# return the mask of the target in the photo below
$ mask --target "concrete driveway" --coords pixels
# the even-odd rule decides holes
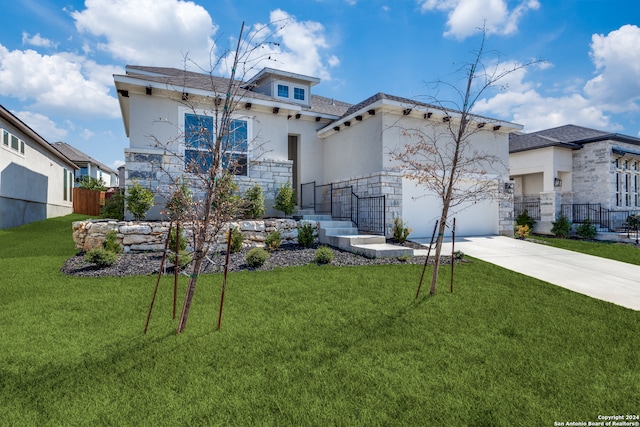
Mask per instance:
[[[634,265],[570,251],[502,236],[489,236],[487,237],[471,237],[456,239],[455,248],[470,256],[547,282],[586,295],[638,311],[640,310],[640,266]],[[442,253],[451,253],[451,243],[445,243]],[[428,246],[428,242],[419,242]]]

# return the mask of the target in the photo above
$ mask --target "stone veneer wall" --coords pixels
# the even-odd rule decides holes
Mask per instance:
[[[73,239],[77,248],[86,251],[97,247],[101,247],[107,233],[112,230],[117,232],[118,236],[117,242],[122,245],[125,251],[163,251],[170,223],[165,221],[132,222],[128,221],[102,220],[87,220],[73,223]],[[297,243],[298,228],[304,222],[311,223],[317,230],[317,221],[297,221],[290,219],[267,219],[265,220],[248,220],[228,223],[216,237],[217,249],[223,249],[226,244],[226,238],[229,227],[239,228],[244,235],[244,247],[255,246],[264,246],[265,237],[270,233],[277,230],[281,233],[283,245]],[[190,231],[189,224],[180,226],[186,230],[187,236]]]
[[[135,179],[144,187],[150,189],[160,196],[168,196],[171,192],[171,184],[182,176],[189,177],[184,172],[184,165],[182,159],[178,156],[160,153],[156,150],[144,149],[126,149],[125,154],[126,164],[125,168],[126,174],[125,182],[128,187]],[[273,206],[277,192],[281,185],[292,182],[292,173],[293,161],[287,160],[261,159],[263,160],[251,160],[248,169],[247,176],[236,176],[235,180],[239,187],[240,192],[244,192],[250,187],[258,184],[262,187],[265,198],[266,215],[275,216],[279,213],[273,210]],[[163,197],[157,197],[155,206],[147,214],[147,218],[153,220],[165,219],[161,212],[165,203]]]
[[[501,196],[498,202],[499,216],[499,220],[498,231],[500,235],[514,236],[514,226],[515,222],[514,213],[514,204],[513,181],[498,181],[500,186],[499,191]]]
[[[400,172],[392,171],[382,171],[368,175],[351,178],[347,180],[337,181],[331,182],[335,192],[335,188],[352,187],[354,193],[360,197],[369,196],[376,196],[385,195],[385,213],[385,228],[387,237],[392,236],[392,223],[394,216],[402,217],[402,176]],[[342,211],[341,217],[350,217],[350,204],[346,204],[340,207]]]

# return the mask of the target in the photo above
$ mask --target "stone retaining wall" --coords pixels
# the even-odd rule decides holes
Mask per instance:
[[[97,247],[101,247],[107,233],[112,230],[117,232],[118,237],[117,242],[122,245],[125,251],[162,251],[164,247],[170,223],[165,221],[134,222],[130,221],[100,220],[88,220],[73,222],[73,239],[77,248],[86,251]],[[266,219],[264,220],[250,220],[227,223],[216,237],[217,250],[224,248],[229,227],[239,228],[244,236],[244,246],[264,246],[265,237],[270,233],[276,230],[280,232],[282,239],[282,244],[292,244],[297,243],[298,228],[305,222],[313,225],[317,233],[317,221],[298,221],[290,219]],[[180,225],[188,236],[191,232],[189,224]]]

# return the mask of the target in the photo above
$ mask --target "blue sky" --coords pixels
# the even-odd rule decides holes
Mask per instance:
[[[208,69],[210,51],[216,58],[234,44],[243,20],[247,26],[287,23],[267,49],[272,59],[263,65],[322,78],[314,93],[355,104],[378,92],[418,99],[434,94],[427,84],[440,79],[458,85],[461,75],[453,73],[471,59],[481,40],[477,30],[485,21],[488,32],[486,48],[501,55],[487,57],[487,66],[497,62],[516,66],[538,58],[546,61],[510,74],[499,90],[488,92],[476,105],[475,112],[520,124],[529,132],[570,123],[638,137],[640,133],[640,2],[636,0],[245,0],[97,0],[75,1],[24,0],[3,5],[0,33],[0,102],[50,142],[65,141],[113,168],[124,161],[123,149],[128,146],[113,84],[113,74],[123,73],[126,64],[183,67],[184,55]],[[454,101],[453,94],[444,90],[438,97]]]

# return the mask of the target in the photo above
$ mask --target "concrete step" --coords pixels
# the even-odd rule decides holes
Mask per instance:
[[[324,215],[308,214],[304,214],[306,215],[302,215],[301,219],[303,220],[314,221],[320,222],[320,221],[324,222],[328,221],[332,221],[332,219],[330,215]]]
[[[319,224],[318,224],[320,228],[352,228],[353,226],[352,222],[350,221],[338,220],[329,220],[325,221],[319,221]]]
[[[413,249],[384,243],[385,244],[371,244],[353,245],[350,251],[356,253],[358,253],[370,258],[389,257],[414,256],[414,252]]]

